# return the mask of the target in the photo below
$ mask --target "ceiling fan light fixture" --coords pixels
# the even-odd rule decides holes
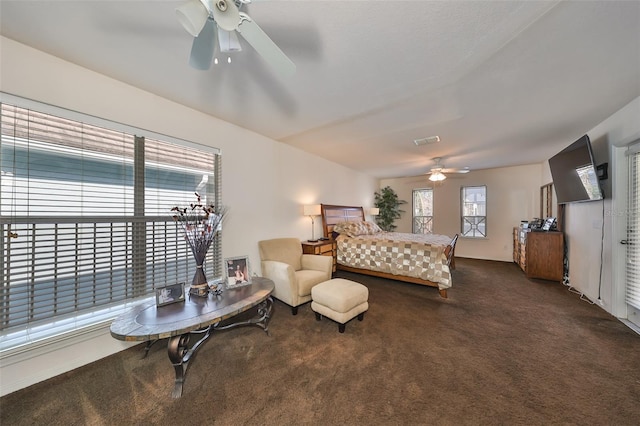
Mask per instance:
[[[295,74],[296,66],[254,21],[245,12],[240,12],[240,8],[250,2],[250,0],[190,0],[175,9],[179,22],[194,38],[190,60],[192,67],[201,70],[209,69],[212,61],[217,64],[223,61],[216,54],[236,52],[242,50],[237,33],[241,35],[250,46],[273,68],[285,77]],[[214,49],[209,49],[209,39],[205,44],[204,35],[213,41]],[[231,64],[231,59],[228,54],[227,62]]]
[[[438,171],[434,171],[430,176],[429,179],[430,181],[435,182],[442,181],[446,179],[446,177],[442,172]]]
[[[215,0],[211,11],[216,22],[221,29],[228,31],[233,31],[238,28],[240,21],[240,13],[236,5],[233,0]]]
[[[218,28],[218,36],[220,51],[224,53],[233,52],[238,52],[242,50],[236,31],[227,31],[219,27]]]
[[[175,9],[178,20],[185,30],[194,37],[197,37],[204,27],[208,17],[209,13],[204,4],[199,0],[190,0]]]

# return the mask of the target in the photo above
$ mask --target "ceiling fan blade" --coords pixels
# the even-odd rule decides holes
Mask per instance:
[[[296,71],[296,66],[269,37],[249,16],[244,13],[240,12],[241,20],[237,30],[250,45],[275,69],[284,76],[292,76]]]
[[[461,169],[445,168],[445,166],[441,163],[442,159],[441,157],[436,157],[432,159],[435,161],[435,164],[427,174],[432,174],[438,172],[445,174],[452,174],[456,173],[461,174],[467,173],[470,171],[468,167]]]
[[[441,172],[447,174],[445,173],[456,174],[464,174],[469,172],[471,170],[467,169],[442,169]]]
[[[240,13],[238,8],[233,0],[213,0],[211,10],[214,19],[220,28],[226,31],[232,31],[238,29],[240,22]]]
[[[216,40],[216,24],[212,19],[208,19],[202,30],[194,40],[192,46],[189,63],[193,68],[200,70],[207,70],[210,68],[214,52]]]

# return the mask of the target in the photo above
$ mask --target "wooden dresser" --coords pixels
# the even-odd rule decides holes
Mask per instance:
[[[337,271],[336,270],[336,249],[337,249],[335,241],[324,240],[320,240],[316,242],[303,241],[302,244],[303,253],[308,254],[330,256],[333,258],[333,272]]]
[[[525,273],[528,278],[534,278],[562,282],[564,269],[564,237],[562,232],[554,231],[539,232],[515,227],[513,231],[513,241],[514,245],[513,260]]]

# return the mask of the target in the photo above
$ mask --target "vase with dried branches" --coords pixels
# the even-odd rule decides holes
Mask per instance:
[[[201,196],[196,192],[196,202],[186,207],[173,207],[171,211],[173,215],[173,219],[182,230],[185,238],[191,250],[196,262],[196,270],[191,285],[190,294],[201,296],[206,296],[209,291],[209,287],[204,268],[204,261],[209,248],[211,244],[221,231],[221,225],[226,213],[225,209],[221,207],[218,208],[212,204],[208,205],[202,203]]]

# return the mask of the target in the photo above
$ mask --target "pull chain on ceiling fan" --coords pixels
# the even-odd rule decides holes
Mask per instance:
[[[240,34],[261,56],[272,67],[284,76],[292,76],[296,70],[296,66],[254,21],[245,13],[239,10],[244,5],[250,3],[250,0],[190,0],[176,9],[177,18],[187,32],[194,37],[189,62],[192,67],[201,70],[206,70],[210,68],[216,47],[222,52],[240,51],[241,49],[236,32]]]

